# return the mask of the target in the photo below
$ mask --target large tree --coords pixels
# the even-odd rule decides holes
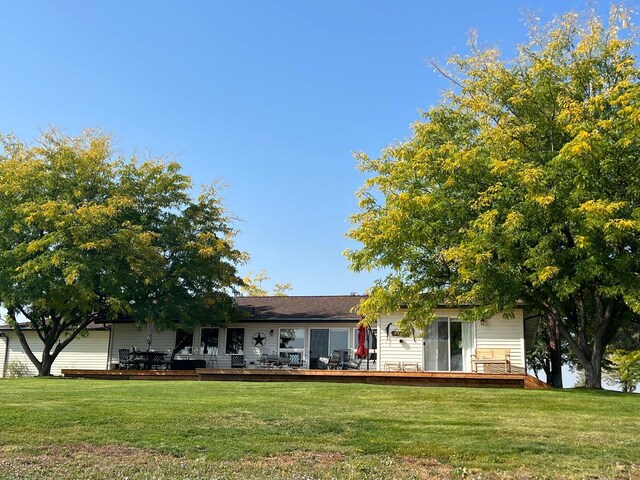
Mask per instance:
[[[542,318],[538,326],[535,338],[535,342],[526,355],[527,368],[532,369],[537,378],[540,370],[544,371],[546,376],[546,382],[554,387],[559,388],[563,388],[562,366],[569,364],[569,358],[566,352],[566,342],[562,342],[557,323],[551,319]]]
[[[531,18],[528,43],[519,46],[512,60],[506,60],[495,48],[481,48],[474,36],[469,41],[469,55],[452,57],[450,67],[438,69],[452,82],[452,90],[414,126],[411,140],[386,148],[377,160],[359,153],[360,168],[369,176],[359,194],[359,212],[351,218],[355,225],[348,235],[363,247],[345,252],[354,270],[387,269],[392,273],[377,282],[360,311],[369,315],[408,305],[404,324],[428,324],[437,304],[469,305],[460,315],[469,321],[503,311],[508,314],[522,302],[555,323],[584,371],[587,387],[601,388],[601,366],[606,347],[626,318],[640,312],[640,88],[634,51],[638,42],[625,12],[614,6],[606,22],[592,13],[563,15],[545,26]]]
[[[234,231],[214,185],[205,187],[197,199],[190,197],[191,182],[176,163],[151,160],[124,159],[114,153],[108,136],[88,130],[74,139],[52,129],[42,135],[37,145],[31,147],[11,136],[1,136],[3,149],[0,155],[0,301],[26,353],[41,375],[49,375],[52,364],[63,349],[93,321],[129,316],[140,324],[153,323],[160,328],[173,328],[177,320],[187,329],[196,324],[223,322],[237,317],[232,295],[241,282],[235,267],[247,257],[233,246]],[[36,356],[24,333],[25,321],[35,330],[44,347],[41,359]]]

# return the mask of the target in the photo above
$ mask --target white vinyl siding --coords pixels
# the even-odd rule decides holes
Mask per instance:
[[[51,375],[61,375],[61,369],[90,369],[103,370],[107,368],[108,358],[108,352],[109,332],[105,330],[91,330],[86,337],[78,336],[58,355],[51,369]],[[16,361],[26,365],[32,375],[37,375],[37,370],[24,351],[17,336],[13,333],[8,333],[9,345],[8,363]],[[25,337],[36,358],[41,359],[43,350],[43,345],[36,332],[32,331],[24,331]]]
[[[421,369],[423,365],[423,341],[421,332],[416,331],[414,336],[405,337],[395,336],[391,333],[396,329],[396,325],[402,318],[402,314],[395,314],[391,315],[386,315],[381,318],[378,327],[378,357],[377,368],[380,370],[385,370],[385,364],[403,363],[420,364]]]
[[[512,365],[524,368],[525,357],[524,348],[524,333],[523,310],[517,310],[513,319],[504,319],[502,314],[498,314],[486,321],[484,325],[476,321],[475,330],[475,341],[471,348],[472,353],[477,348],[508,348],[510,352]],[[424,348],[423,333],[415,330],[415,336],[403,337],[391,335],[403,315],[399,313],[381,317],[378,327],[378,368],[384,370],[386,364],[419,363],[421,368],[424,368]],[[438,309],[434,312],[436,317],[458,318],[459,309]],[[465,361],[465,370],[469,371],[470,367]],[[388,335],[386,327],[391,324]]]
[[[525,364],[524,337],[524,331],[523,310],[516,310],[514,318],[508,319],[504,319],[502,313],[488,319],[483,326],[479,322],[476,326],[476,348],[509,348],[511,363],[514,366],[524,368]]]
[[[120,349],[128,349],[134,347],[140,350],[147,350],[148,346],[147,341],[147,337],[148,333],[146,325],[140,329],[133,323],[112,324],[111,363],[118,363]],[[175,344],[176,331],[172,330],[166,330],[161,332],[154,331],[152,337],[151,349],[157,351],[171,354]]]

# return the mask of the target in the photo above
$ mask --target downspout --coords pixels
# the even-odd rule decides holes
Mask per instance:
[[[111,364],[112,344],[112,330],[111,325],[107,326],[105,323],[104,327],[109,333],[108,346],[107,359],[106,370],[109,370]]]
[[[5,347],[5,353],[3,362],[2,366],[2,370],[0,373],[0,378],[5,378],[6,367],[7,365],[9,353],[9,336],[4,333],[0,333],[0,337],[4,337]]]

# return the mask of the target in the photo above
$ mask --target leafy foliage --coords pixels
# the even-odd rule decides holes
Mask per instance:
[[[616,349],[611,352],[609,359],[612,363],[612,367],[606,376],[608,382],[614,384],[619,384],[623,392],[634,392],[640,383],[640,350],[635,350],[629,351]]]
[[[470,321],[503,312],[508,315],[521,302],[553,318],[586,374],[588,386],[600,388],[601,364],[606,345],[629,316],[640,314],[640,122],[638,71],[633,51],[638,42],[625,10],[614,6],[607,24],[594,15],[565,14],[544,27],[532,18],[528,43],[519,46],[514,59],[506,62],[495,48],[481,49],[474,35],[469,40],[470,55],[452,57],[450,71],[437,67],[454,84],[443,100],[413,125],[413,138],[387,148],[377,160],[358,153],[361,171],[369,176],[358,195],[360,212],[351,217],[355,226],[347,235],[363,244],[360,249],[345,252],[354,270],[391,269],[389,276],[377,282],[360,311],[367,316],[397,310],[401,304],[409,306],[403,323],[424,326],[430,322],[437,304],[470,305],[460,316]]]
[[[44,133],[36,146],[30,147],[12,136],[1,137],[4,149],[0,161],[0,300],[8,312],[8,318],[41,374],[47,374],[53,360],[91,321],[130,316],[139,323],[154,321],[161,328],[172,328],[177,319],[187,328],[196,324],[226,321],[238,315],[230,295],[241,282],[235,267],[247,257],[233,246],[234,232],[214,185],[204,187],[196,200],[190,197],[191,182],[174,162],[126,160],[113,154],[109,137],[97,132],[87,131],[72,139],[53,129]],[[27,318],[45,345],[43,358],[37,359],[31,354],[18,322],[20,314]]]
[[[269,291],[262,286],[263,282],[271,279],[264,270],[260,270],[257,274],[253,275],[252,272],[242,278],[243,284],[240,288],[242,295],[249,296],[268,296],[270,295]],[[275,296],[286,296],[288,291],[292,289],[291,282],[285,283],[277,283],[273,286],[272,295]]]

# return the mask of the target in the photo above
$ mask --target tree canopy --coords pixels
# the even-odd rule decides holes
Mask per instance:
[[[369,176],[359,194],[359,212],[352,216],[353,228],[348,235],[363,246],[346,252],[353,270],[390,269],[390,273],[375,284],[361,310],[365,315],[391,311],[402,305],[409,306],[403,324],[426,325],[438,304],[465,305],[460,317],[469,321],[501,312],[508,314],[522,304],[555,320],[585,374],[587,386],[601,388],[601,364],[605,349],[621,324],[640,312],[640,87],[634,50],[639,42],[624,10],[614,6],[606,22],[592,13],[567,14],[544,26],[530,18],[528,42],[519,46],[512,60],[505,60],[496,48],[482,48],[474,35],[469,40],[469,55],[452,57],[448,68],[436,67],[453,83],[450,91],[413,126],[413,136],[405,142],[386,148],[378,159],[358,154],[361,171]]]
[[[263,288],[263,282],[270,280],[271,277],[268,276],[265,270],[261,270],[254,275],[250,271],[246,276],[242,277],[243,284],[240,288],[241,294],[245,296],[287,296],[287,292],[292,289],[291,283],[290,282],[274,284],[271,295],[267,289]]]
[[[36,146],[29,146],[12,136],[2,136],[0,159],[0,301],[27,354],[41,375],[47,375],[56,356],[92,322],[127,316],[139,323],[153,322],[161,328],[173,328],[177,320],[185,329],[197,324],[218,323],[237,318],[232,295],[242,282],[235,267],[246,259],[246,255],[234,247],[233,240],[236,233],[221,202],[215,185],[205,186],[196,200],[190,196],[191,180],[181,173],[178,163],[153,160],[124,159],[113,152],[109,136],[87,130],[77,137],[69,137],[53,129],[44,133]],[[35,357],[24,335],[21,319],[26,319],[44,344],[42,359]]]

